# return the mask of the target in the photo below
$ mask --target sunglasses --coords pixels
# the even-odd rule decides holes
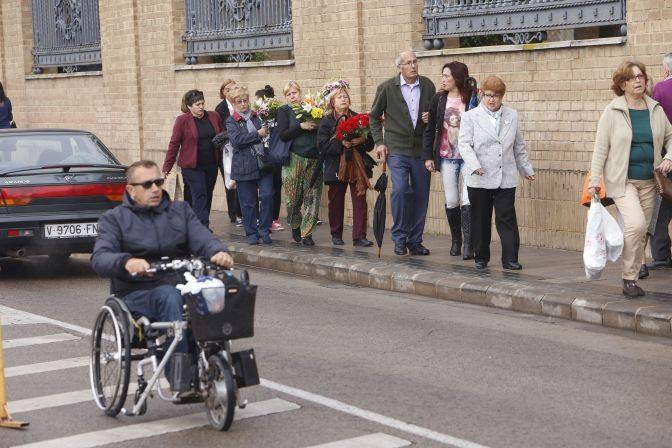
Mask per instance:
[[[145,189],[150,189],[154,183],[158,188],[162,187],[165,182],[165,178],[157,178],[157,179],[145,181],[146,182],[134,183],[130,183],[130,185],[135,186],[141,186]]]

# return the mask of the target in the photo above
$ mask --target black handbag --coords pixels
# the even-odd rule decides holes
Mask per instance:
[[[260,153],[253,148],[252,147],[252,152],[255,157],[257,162],[257,166],[261,175],[263,175],[272,172],[275,166],[275,165],[268,160],[268,156],[265,150],[262,150],[262,153]]]

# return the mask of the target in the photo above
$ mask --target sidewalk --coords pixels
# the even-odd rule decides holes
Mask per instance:
[[[481,271],[475,269],[473,260],[466,261],[449,255],[450,238],[446,236],[425,235],[423,244],[432,251],[430,256],[396,256],[387,229],[380,260],[377,256],[377,247],[365,248],[353,248],[348,227],[344,235],[345,246],[332,246],[327,223],[322,224],[313,236],[316,246],[307,248],[293,242],[289,229],[272,234],[274,245],[248,246],[242,229],[230,224],[224,212],[213,212],[211,216],[215,233],[227,243],[237,263],[327,279],[338,282],[506,309],[516,311],[558,317],[661,336],[672,337],[672,269],[652,270],[649,278],[639,282],[647,294],[643,299],[628,300],[621,293],[620,262],[610,263],[599,281],[587,281],[583,272],[581,252],[521,246],[519,260],[523,267],[523,271],[509,271],[501,269],[499,244],[492,243],[492,258],[487,270]],[[369,231],[369,239],[373,240],[373,231]]]

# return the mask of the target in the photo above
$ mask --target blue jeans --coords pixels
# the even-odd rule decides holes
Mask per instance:
[[[392,240],[396,243],[405,244],[418,244],[422,242],[429,197],[431,174],[424,166],[424,161],[419,158],[397,155],[389,155],[387,161],[392,181],[391,202],[392,213],[394,222],[391,231]]]
[[[164,285],[148,290],[137,290],[121,298],[131,312],[140,314],[147,317],[150,321],[155,322],[178,321],[182,320],[183,308],[183,299],[181,293],[173,285]],[[186,331],[183,338],[176,346],[175,353],[190,353]],[[168,345],[172,342],[172,338],[167,340]]]
[[[259,179],[247,181],[237,181],[238,196],[243,217],[243,224],[247,237],[254,236],[261,237],[269,235],[273,216],[273,201],[274,197],[273,180],[273,172],[264,175]]]

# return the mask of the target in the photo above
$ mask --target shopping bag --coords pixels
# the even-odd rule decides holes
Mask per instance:
[[[583,259],[586,277],[589,279],[599,279],[606,264],[607,258],[607,249],[604,231],[604,215],[602,211],[604,208],[600,202],[596,200],[591,202],[590,208],[588,214],[584,244]]]
[[[274,165],[283,166],[289,164],[290,156],[290,149],[292,141],[283,141],[280,137],[280,133],[276,126],[271,128],[270,133],[268,156],[268,161]]]
[[[603,217],[603,225],[608,261],[614,262],[618,260],[622,252],[624,243],[624,236],[622,228],[614,217],[609,213],[605,207],[600,204]]]
[[[169,194],[172,200],[184,200],[183,192],[183,188],[184,184],[181,172],[175,170],[168,175],[165,180],[164,186],[164,190]]]
[[[231,180],[231,171],[233,155],[233,148],[230,143],[226,143],[223,148],[223,155],[222,160],[223,168],[225,179],[225,187],[230,190],[235,188],[235,182]]]
[[[588,190],[589,188],[589,183],[591,175],[591,171],[588,171],[584,179],[580,204],[589,208],[591,205],[592,198]],[[600,191],[598,195],[602,205],[607,206],[614,204],[613,199],[607,197],[604,179],[600,177]]]

